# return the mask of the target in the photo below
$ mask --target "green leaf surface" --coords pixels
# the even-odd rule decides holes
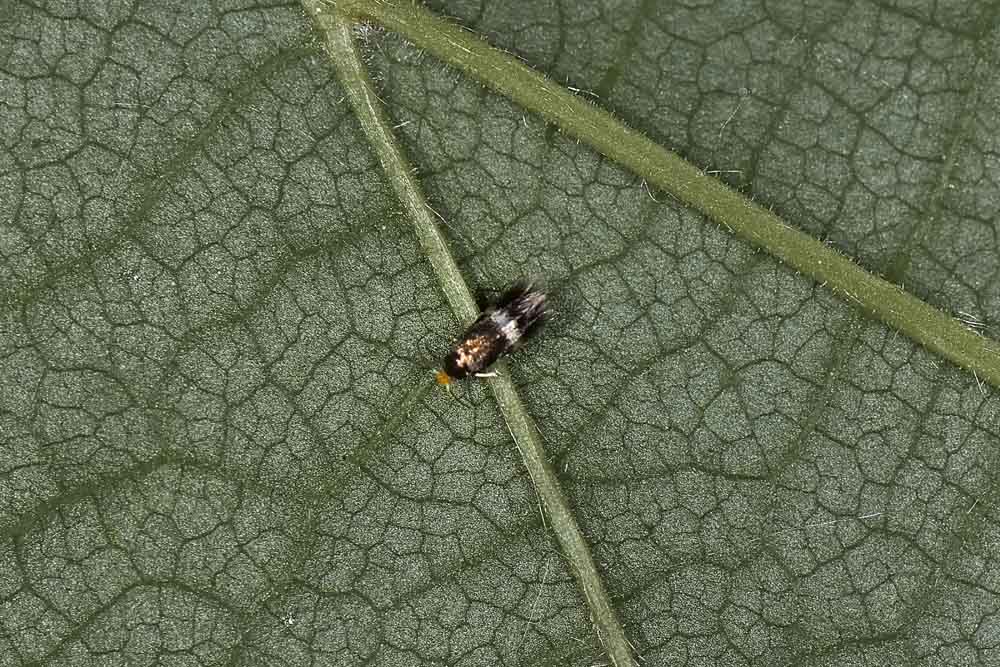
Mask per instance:
[[[133,5],[11,3],[0,11],[0,565],[0,665],[593,665],[608,662],[603,643],[493,394],[477,380],[461,384],[457,400],[431,388],[431,373],[467,318],[452,297],[466,285],[446,282],[338,76],[318,28],[300,5],[159,3]],[[643,665],[1000,665],[1000,534],[997,403],[993,388],[949,362],[949,345],[918,344],[842,293],[834,293],[646,181],[627,160],[609,157],[496,90],[508,69],[477,75],[420,47],[435,35],[372,21],[353,30],[399,145],[468,287],[482,298],[521,275],[545,279],[557,311],[552,323],[502,370],[520,392],[629,641]],[[991,340],[1000,316],[996,100],[1000,94],[998,10],[991,2],[801,3],[430,3],[430,11],[472,31],[779,217]],[[373,17],[392,4],[353,2],[350,11]]]

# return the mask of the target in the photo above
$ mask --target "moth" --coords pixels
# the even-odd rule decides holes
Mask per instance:
[[[471,376],[488,376],[486,370],[501,357],[517,349],[527,336],[531,335],[546,318],[548,305],[546,294],[532,282],[522,281],[513,284],[492,304],[485,308],[444,359],[443,367],[436,375],[437,384],[448,387],[453,381]]]

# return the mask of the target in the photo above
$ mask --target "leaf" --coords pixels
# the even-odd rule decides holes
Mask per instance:
[[[429,388],[430,372],[460,329],[422,244],[299,7],[173,5],[98,8],[16,5],[2,25],[0,205],[0,508],[0,664],[595,664],[607,658],[495,402],[476,381],[462,385],[459,402]],[[632,644],[646,664],[993,664],[997,657],[997,408],[992,389],[682,205],[629,171],[411,44],[420,35],[360,23],[356,30],[394,129],[469,284],[480,294],[522,275],[543,276],[559,314],[509,365]],[[993,92],[996,82],[988,6],[758,5],[575,7],[488,4],[432,6],[607,110],[802,229],[992,338],[997,316]]]

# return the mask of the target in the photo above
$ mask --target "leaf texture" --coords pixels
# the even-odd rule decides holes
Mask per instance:
[[[41,5],[11,4],[0,31],[0,499],[0,665],[594,665],[607,657],[494,399],[478,381],[462,384],[458,401],[428,388],[432,371],[461,328],[409,218],[350,107],[311,23],[298,5]],[[354,30],[376,88],[467,283],[482,299],[522,275],[546,280],[557,315],[504,369],[521,391],[636,655],[648,665],[999,665],[997,404],[993,389],[666,195],[635,174],[412,44],[416,37],[360,22]],[[623,3],[448,3],[428,5],[596,104],[805,231],[992,339],[999,310],[996,233],[996,12],[990,3]]]

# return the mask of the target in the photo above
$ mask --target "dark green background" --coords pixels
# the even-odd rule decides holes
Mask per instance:
[[[407,406],[459,330],[299,5],[6,3],[0,11],[0,665],[594,665],[604,659],[583,603],[545,524],[516,450],[489,393],[473,381],[459,388],[460,403],[437,391]],[[635,177],[390,34],[359,25],[361,44],[390,116],[472,287],[485,294],[522,275],[546,279],[558,316],[511,365],[632,642],[646,665],[1000,665],[1000,532],[996,398],[990,389],[645,185]],[[805,3],[779,2],[437,3],[432,5],[689,159],[880,274],[995,337],[1000,308],[996,211],[1000,194],[998,8],[989,2]]]

